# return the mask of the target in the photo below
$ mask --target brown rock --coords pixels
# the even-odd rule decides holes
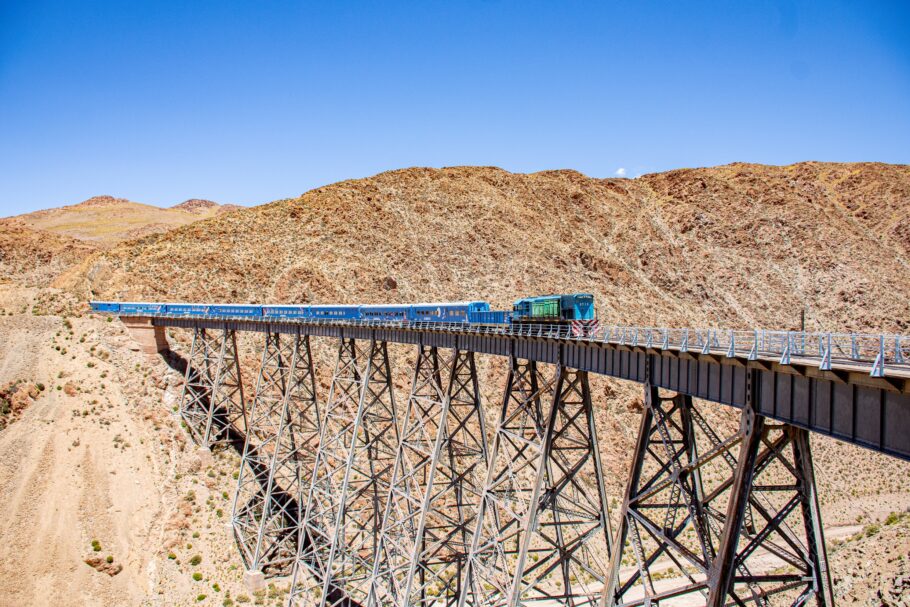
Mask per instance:
[[[118,574],[122,571],[123,567],[120,563],[108,563],[105,558],[94,556],[85,559],[84,562],[99,572],[105,573],[112,577]]]
[[[14,412],[20,412],[29,406],[34,401],[27,389],[20,387],[11,395],[10,400],[11,405]]]

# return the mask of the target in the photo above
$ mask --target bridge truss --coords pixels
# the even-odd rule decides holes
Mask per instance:
[[[205,447],[241,441],[243,452],[231,522],[251,586],[267,577],[289,576],[288,606],[619,606],[691,604],[721,605],[833,605],[833,596],[820,518],[807,427],[789,422],[801,409],[797,379],[783,383],[775,369],[759,362],[721,367],[709,334],[695,356],[667,357],[652,350],[653,343],[624,345],[602,360],[579,351],[560,339],[537,338],[533,347],[520,340],[505,341],[505,348],[473,338],[416,333],[411,385],[405,407],[397,407],[388,343],[400,336],[374,328],[321,333],[337,339],[335,366],[327,398],[319,397],[309,337],[321,334],[298,325],[264,326],[193,321],[177,325],[194,330],[180,414],[193,440]],[[645,387],[641,420],[624,495],[609,497],[599,446],[588,369],[639,382]],[[263,332],[261,360],[249,412],[244,401],[236,336],[237,329]],[[501,402],[495,408],[480,397],[476,352],[493,350],[508,361]],[[808,391],[813,403],[828,397],[828,416],[834,421],[845,394],[816,379]],[[738,425],[693,395],[739,407]],[[900,400],[882,383],[880,419]],[[850,375],[834,374],[831,381],[850,385]],[[854,387],[852,405],[869,397]],[[811,415],[813,423],[825,420],[816,406]],[[610,501],[619,502],[611,522]],[[884,435],[881,450],[892,448]]]

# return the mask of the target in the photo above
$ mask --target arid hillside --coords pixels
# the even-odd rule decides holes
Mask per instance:
[[[97,250],[97,246],[74,238],[49,232],[31,229],[24,222],[14,221],[0,221],[0,284],[13,283],[23,286],[46,286],[59,274]]]
[[[240,208],[235,205],[221,205],[207,200],[191,199],[170,208],[162,208],[107,196],[96,196],[78,204],[34,212],[0,221],[0,223],[18,221],[33,229],[41,230],[107,246],[122,241],[165,231]]]
[[[806,307],[808,329],[905,331],[910,321],[910,166],[807,163],[783,167],[740,164],[649,175],[636,179],[593,179],[569,170],[516,175],[496,168],[405,169],[322,187],[299,197],[241,211],[121,245],[92,259],[62,282],[86,295],[122,299],[203,299],[217,301],[362,302],[483,298],[505,307],[515,296],[568,291],[593,291],[604,322],[668,325],[716,324],[728,327],[794,327]]]
[[[805,307],[809,329],[907,331],[910,315],[910,166],[806,163],[784,167],[739,164],[650,175],[635,179],[591,179],[571,170],[518,175],[494,168],[407,169],[321,187],[298,198],[220,214],[206,201],[191,200],[179,206],[196,221],[123,242],[103,239],[90,242],[32,227],[21,219],[0,221],[0,399],[10,402],[0,435],[0,493],[9,497],[0,531],[0,596],[17,605],[281,605],[288,581],[278,578],[266,593],[250,596],[242,581],[243,564],[226,529],[240,455],[226,448],[210,452],[192,446],[177,414],[183,378],[161,357],[141,355],[119,321],[86,313],[88,298],[292,302],[377,302],[484,298],[503,308],[519,295],[580,290],[595,292],[602,322],[680,325],[795,327]],[[897,605],[910,591],[910,468],[907,463],[816,435],[811,442],[838,604]],[[592,383],[608,495],[616,518],[641,409],[641,386],[595,377]],[[492,428],[506,367],[502,359],[481,356],[478,365],[488,424]],[[414,357],[411,347],[392,346],[396,400],[405,401]],[[247,396],[253,395],[260,335],[239,337]],[[316,372],[321,398],[326,396],[332,373],[333,343],[315,339]],[[719,428],[737,427],[726,407],[705,406],[704,413]],[[167,335],[176,355],[187,356],[190,333],[174,329]],[[103,235],[109,229],[107,215],[99,210],[85,233]]]

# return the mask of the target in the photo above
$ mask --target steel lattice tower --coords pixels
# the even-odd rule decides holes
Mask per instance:
[[[387,343],[372,338],[368,357],[362,375],[357,369],[357,358],[353,339],[341,343],[332,391],[321,431],[320,449],[317,455],[292,584],[289,604],[333,606],[364,602],[369,592],[377,540],[381,527],[398,441],[398,435]]]
[[[411,392],[404,420],[387,507],[374,566],[369,605],[385,606],[456,605],[461,592],[470,534],[474,525],[486,470],[487,449],[474,354],[456,349],[441,370],[437,348],[420,344]],[[441,386],[447,375],[447,388]]]
[[[547,378],[533,361],[519,362],[513,355],[499,422],[494,438],[489,469],[468,562],[466,588],[458,605],[592,605],[598,602],[605,584],[610,541],[608,512],[593,417],[587,374],[558,365],[554,375]]]
[[[315,380],[308,336],[267,333],[254,400],[250,412],[249,428],[239,475],[233,513],[233,525],[240,550],[249,574],[288,574],[296,556],[298,528],[304,505],[300,502],[301,485],[308,485],[318,441],[319,410],[315,390]]]
[[[222,331],[210,331],[204,328],[197,328],[194,333],[185,379],[183,395],[181,400],[180,413],[194,441],[201,446],[208,447],[233,440],[246,434],[246,410],[241,379],[235,332],[225,327]]]
[[[790,426],[769,424],[748,405],[743,411],[740,427],[721,440],[713,426],[702,417],[688,396],[661,397],[657,389],[646,383],[646,402],[611,566],[611,582],[605,594],[604,605],[643,605],[693,594],[713,607],[720,607],[731,600],[740,605],[750,603],[760,607],[773,604],[802,605],[812,597],[820,607],[832,604],[807,431]],[[780,562],[778,572],[755,574],[750,565],[759,549]],[[653,568],[658,559],[670,564],[662,570],[662,576],[681,580],[677,583],[658,583]],[[752,381],[748,385],[748,399],[754,398]]]

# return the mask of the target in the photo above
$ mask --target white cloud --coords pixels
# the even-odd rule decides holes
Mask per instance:
[[[626,177],[627,172],[626,168],[620,167],[615,171],[615,175],[618,177]]]

